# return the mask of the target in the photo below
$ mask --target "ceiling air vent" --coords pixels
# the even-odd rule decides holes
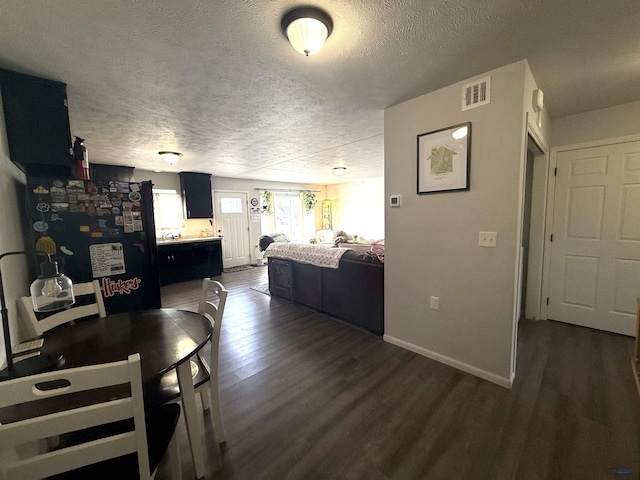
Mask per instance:
[[[491,77],[486,77],[465,85],[462,88],[462,111],[466,110],[490,103],[491,81]]]

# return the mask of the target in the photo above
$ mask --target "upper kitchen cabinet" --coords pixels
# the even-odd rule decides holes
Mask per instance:
[[[11,160],[28,174],[51,174],[71,178],[72,174],[73,157],[70,150],[72,145],[67,103],[66,84],[41,78],[0,69],[0,86]]]
[[[184,215],[186,219],[208,218],[209,219],[213,217],[213,210],[211,188],[211,174],[187,172],[180,172],[180,179],[184,210]]]
[[[90,178],[95,181],[112,181],[135,182],[134,175],[134,167],[99,164],[92,164],[90,166]]]

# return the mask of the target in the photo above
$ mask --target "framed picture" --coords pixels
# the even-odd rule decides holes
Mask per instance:
[[[457,125],[426,133],[417,136],[417,194],[423,194],[459,190],[468,190],[470,186],[470,180],[471,122]]]

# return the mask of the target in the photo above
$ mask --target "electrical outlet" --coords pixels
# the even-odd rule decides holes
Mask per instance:
[[[478,245],[481,247],[489,247],[493,248],[497,247],[497,232],[479,232],[479,238]]]
[[[430,308],[434,310],[439,310],[439,297],[431,296],[430,299]]]

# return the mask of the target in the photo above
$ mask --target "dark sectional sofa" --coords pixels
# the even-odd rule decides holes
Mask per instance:
[[[318,311],[329,315],[379,336],[384,334],[384,264],[380,263],[376,258],[350,250],[342,256],[338,269],[319,267],[285,258],[270,257],[268,263],[269,288],[272,295],[283,297]]]

